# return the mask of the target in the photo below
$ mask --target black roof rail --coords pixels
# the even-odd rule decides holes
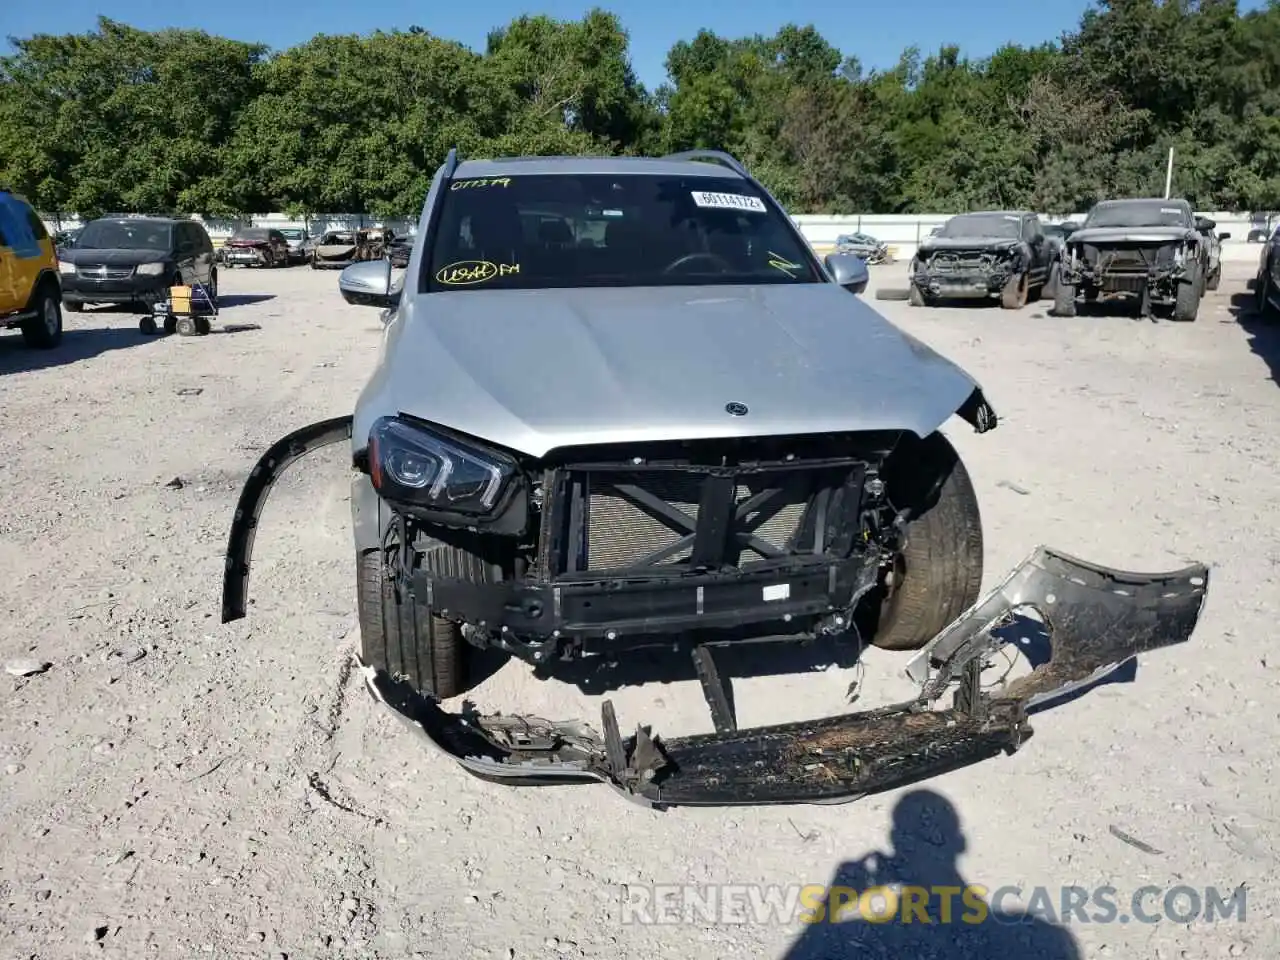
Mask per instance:
[[[730,154],[724,151],[707,149],[695,149],[674,153],[660,159],[675,161],[694,161],[701,160],[717,162],[727,166],[745,178],[752,179],[743,164]]]

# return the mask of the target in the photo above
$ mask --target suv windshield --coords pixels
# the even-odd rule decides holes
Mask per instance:
[[[1102,203],[1095,206],[1086,219],[1085,227],[1190,227],[1191,221],[1186,209],[1175,202],[1156,199]]]
[[[423,291],[629,286],[806,283],[824,282],[793,227],[743,179],[636,174],[554,174],[455,180],[448,187],[430,257],[424,257]]]
[[[953,217],[944,224],[937,236],[947,238],[985,237],[1015,239],[1020,237],[1021,228],[1019,216],[1011,214],[996,214],[972,214]]]
[[[235,232],[232,239],[237,240],[266,241],[270,239],[270,230],[263,228],[245,228]]]
[[[117,249],[166,251],[171,249],[171,224],[140,221],[133,222],[95,221],[85,226],[75,241],[75,249]]]
[[[288,241],[296,241],[304,239],[304,232],[300,229],[288,228],[290,229],[282,229],[279,231]]]

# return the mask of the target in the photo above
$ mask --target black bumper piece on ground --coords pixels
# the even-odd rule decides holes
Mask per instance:
[[[366,666],[361,670],[371,690],[475,776],[512,786],[605,781],[629,798],[652,807],[842,802],[916,782],[1016,749],[1032,734],[1027,716],[1036,707],[1092,684],[1142,653],[1187,641],[1196,627],[1208,590],[1209,568],[1199,564],[1169,573],[1133,573],[1097,566],[1040,546],[999,585],[934,639],[910,664],[907,672],[922,685],[918,698],[879,710],[737,731],[707,646],[694,648],[703,687],[718,733],[665,739],[642,725],[624,739],[611,703],[605,700],[598,732],[581,723],[554,723],[528,716],[479,715],[469,704],[454,714],[382,671]],[[223,623],[245,616],[250,558],[258,519],[272,484],[292,462],[322,446],[351,438],[352,417],[341,417],[302,428],[274,444],[256,464],[242,492],[229,538],[223,594]],[[981,689],[981,669],[1007,643],[1015,643],[1035,668],[1028,674],[990,693]]]
[[[923,683],[920,698],[890,707],[819,720],[661,740],[644,726],[623,740],[611,704],[606,701],[599,734],[580,724],[558,724],[531,717],[452,714],[380,672],[365,667],[364,674],[376,697],[394,708],[477,777],[509,785],[604,781],[632,799],[654,807],[687,805],[710,806],[842,802],[916,782],[1017,749],[1032,734],[1027,715],[1035,707],[1099,681],[1138,654],[1189,640],[1207,595],[1208,569],[1202,564],[1163,574],[1138,574],[1101,567],[1040,547],[999,586],[922,650],[909,670]],[[1039,664],[1026,676],[990,694],[979,689],[980,666],[1012,637]],[[1036,656],[1029,634],[1050,648]],[[951,707],[936,707],[948,690],[954,694]]]

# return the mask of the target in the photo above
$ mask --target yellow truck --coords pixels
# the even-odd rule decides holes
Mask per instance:
[[[7,329],[20,328],[27,345],[47,349],[59,345],[63,330],[61,302],[62,294],[58,263],[53,242],[37,213],[22,197],[0,186],[0,325]]]

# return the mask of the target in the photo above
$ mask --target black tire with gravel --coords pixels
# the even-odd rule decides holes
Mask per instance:
[[[457,623],[434,614],[424,601],[398,597],[393,585],[386,577],[382,550],[371,550],[357,554],[357,596],[364,662],[406,682],[420,693],[445,700],[466,690],[469,658],[472,648],[463,637]],[[436,542],[421,554],[421,567],[475,582],[492,582],[496,577],[493,568],[485,559],[463,548]]]
[[[52,349],[60,344],[63,332],[62,305],[60,291],[55,282],[46,279],[42,282],[35,295],[33,304],[35,315],[21,322],[21,330],[24,340],[28,346],[39,349]]]
[[[1172,315],[1172,320],[1180,322],[1191,322],[1196,319],[1200,305],[1202,292],[1199,275],[1194,275],[1178,285]]]
[[[1209,274],[1206,284],[1206,290],[1211,291],[1219,290],[1221,278],[1221,268],[1219,267]]]
[[[911,282],[909,286],[908,295],[908,302],[911,307],[923,307],[929,304],[929,301],[918,284]]]
[[[877,647],[893,650],[919,650],[978,600],[983,574],[983,538],[979,508],[972,482],[956,451],[942,434],[935,432],[923,440],[911,438],[895,452],[884,473],[889,497],[896,508],[911,508],[912,514],[904,533],[904,542],[888,584],[874,593],[870,642]]]
[[[1020,309],[1028,303],[1029,289],[1029,279],[1027,273],[1022,273],[1010,278],[1005,285],[1000,294],[1000,304],[1003,309],[1014,310]]]

